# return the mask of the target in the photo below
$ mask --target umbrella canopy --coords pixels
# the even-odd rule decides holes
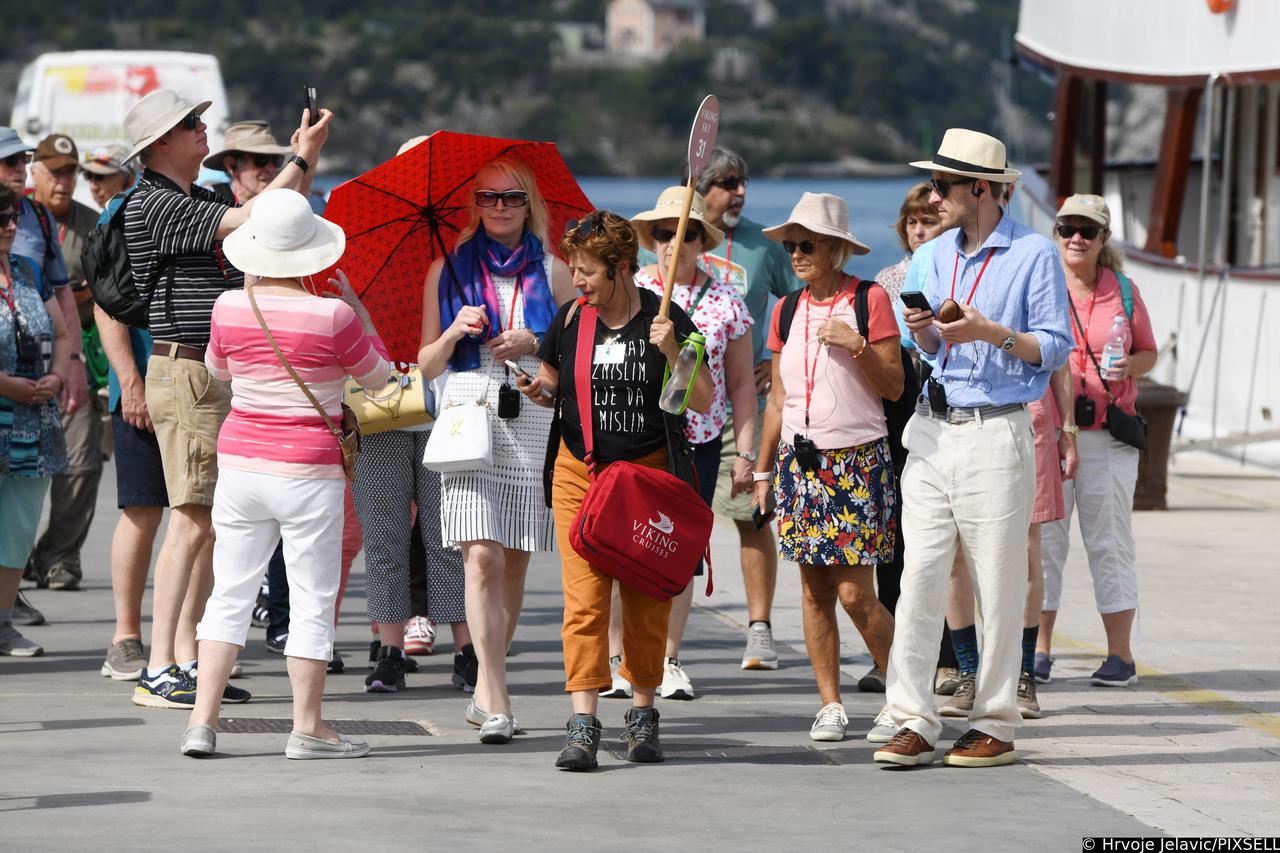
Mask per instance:
[[[496,157],[509,155],[527,164],[533,172],[549,213],[547,251],[558,253],[557,242],[568,220],[581,217],[594,209],[552,143],[493,138],[439,130],[408,151],[333,189],[324,216],[344,229],[347,236],[346,252],[336,266],[345,271],[374,321],[394,360],[416,362],[420,336],[425,276],[433,260],[451,250],[457,234],[468,223],[471,186],[477,172]]]

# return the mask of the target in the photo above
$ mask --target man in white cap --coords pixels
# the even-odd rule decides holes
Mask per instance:
[[[924,296],[932,310],[904,305],[903,316],[921,351],[935,355],[939,363],[902,438],[910,452],[901,481],[905,562],[887,681],[887,705],[899,732],[874,755],[874,761],[909,766],[931,763],[942,726],[932,702],[932,686],[946,604],[948,578],[958,544],[963,547],[983,612],[983,650],[968,730],[942,758],[948,766],[984,767],[1014,762],[1013,736],[1022,719],[1015,699],[1020,668],[1028,531],[1035,490],[1035,440],[1026,404],[1043,397],[1052,371],[1064,364],[1074,344],[1067,322],[1065,277],[1055,248],[1046,238],[1013,221],[1000,205],[1007,187],[1021,173],[1007,167],[1004,144],[990,136],[963,129],[949,129],[933,159],[911,164],[932,173],[931,199],[948,231],[940,237],[925,279]]]
[[[87,154],[81,166],[84,176],[89,183],[91,196],[99,208],[105,208],[111,198],[133,185],[136,175],[133,165],[125,159],[129,153],[128,147],[118,144],[98,148]]]
[[[238,203],[245,203],[265,190],[271,185],[292,149],[278,144],[270,131],[268,123],[261,121],[242,121],[228,126],[224,139],[224,148],[206,158],[202,164],[207,168],[226,173],[230,182],[210,185],[210,189]]]
[[[154,344],[145,375],[146,409],[159,445],[168,500],[172,511],[155,569],[150,657],[132,697],[135,704],[150,707],[192,707],[195,695],[195,628],[211,583],[211,509],[217,478],[217,438],[230,406],[230,385],[211,378],[204,363],[214,302],[223,291],[243,287],[243,275],[224,258],[220,242],[247,219],[253,200],[240,207],[193,183],[209,150],[202,115],[211,102],[191,103],[167,88],[146,94],[126,115],[124,124],[133,146],[125,161],[138,156],[146,170],[124,208],[125,235],[133,278],[149,301],[149,325]],[[294,152],[270,186],[308,192],[313,170],[327,136],[331,114],[324,110],[313,125],[305,119],[293,136]],[[228,686],[224,701],[246,701],[248,692]],[[194,574],[195,585],[186,610],[182,606]]]

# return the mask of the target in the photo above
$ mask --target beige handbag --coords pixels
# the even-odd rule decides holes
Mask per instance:
[[[434,399],[430,383],[422,374],[420,368],[415,367],[403,374],[394,374],[382,390],[365,389],[353,380],[344,387],[344,403],[354,411],[362,434],[371,435],[393,430],[422,425],[434,421]]]

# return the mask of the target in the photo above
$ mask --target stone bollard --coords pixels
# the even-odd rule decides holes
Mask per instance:
[[[1148,420],[1147,453],[1140,456],[1133,506],[1134,510],[1167,510],[1167,471],[1171,441],[1177,412],[1186,399],[1186,394],[1172,386],[1164,385],[1144,377],[1137,380],[1136,412]]]

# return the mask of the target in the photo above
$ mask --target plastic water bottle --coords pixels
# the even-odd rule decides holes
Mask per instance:
[[[1102,351],[1100,366],[1109,379],[1114,378],[1114,364],[1128,352],[1129,335],[1127,322],[1124,314],[1117,314],[1114,319],[1105,345]]]
[[[701,352],[705,346],[705,336],[693,332],[680,350],[675,367],[660,396],[659,405],[663,411],[676,415],[681,414],[685,408],[685,400],[689,387],[695,379],[695,370],[698,364]]]

